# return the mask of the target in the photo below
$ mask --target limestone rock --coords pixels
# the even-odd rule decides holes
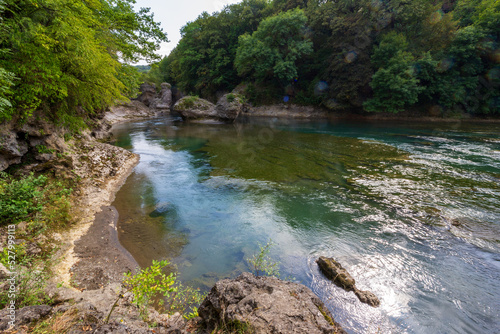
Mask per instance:
[[[48,315],[52,311],[52,307],[48,305],[36,305],[34,306],[29,306],[16,310],[15,315],[15,327],[19,329],[19,326],[26,325],[43,318]],[[10,311],[7,307],[0,312],[0,331],[4,331],[10,328],[9,323],[12,319],[10,317]]]
[[[195,96],[187,96],[177,101],[173,108],[177,112],[185,119],[196,119],[217,118],[214,104],[208,101]]]
[[[28,145],[23,138],[19,138],[18,134],[15,131],[2,131],[0,138],[0,155],[3,155],[6,159],[19,158],[28,152]]]
[[[149,107],[151,105],[157,94],[156,90],[156,86],[154,84],[142,83],[140,87],[140,91],[141,93],[137,99],[139,101],[143,103],[147,106]]]
[[[170,108],[172,104],[172,94],[171,85],[168,83],[162,83],[161,86],[161,90],[160,94],[159,99],[156,106],[159,109],[170,109]]]
[[[237,278],[232,280],[228,279],[217,282],[199,308],[199,314],[202,319],[202,323],[210,330],[221,324],[239,324],[243,326],[248,326],[256,333],[305,333],[309,334],[320,333],[345,333],[339,325],[334,322],[330,313],[318,297],[308,288],[300,284],[283,281],[273,277],[257,277],[249,273],[244,273]]]
[[[222,96],[218,101],[216,107],[216,111],[218,119],[229,121],[233,121],[245,110],[245,106],[244,101],[241,95],[233,93],[229,93]]]

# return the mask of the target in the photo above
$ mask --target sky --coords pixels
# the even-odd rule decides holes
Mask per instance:
[[[214,12],[219,11],[226,5],[241,2],[241,0],[136,0],[135,8],[138,10],[142,7],[150,7],[156,22],[160,22],[164,32],[168,34],[169,43],[162,43],[161,47],[158,53],[162,56],[168,55],[172,49],[176,46],[180,39],[180,30],[187,22],[195,20],[202,12],[207,11],[210,15]],[[144,65],[147,63],[142,61],[137,64]]]

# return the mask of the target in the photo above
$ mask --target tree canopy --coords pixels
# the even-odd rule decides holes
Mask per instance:
[[[246,0],[238,4],[227,6],[220,12],[211,15],[204,13],[183,28],[181,41],[175,50],[155,66],[149,74],[151,80],[168,81],[186,93],[192,93],[214,100],[218,92],[229,91],[242,82],[247,84],[247,96],[255,103],[272,100],[279,101],[285,95],[291,95],[291,102],[322,105],[332,109],[356,109],[370,111],[396,112],[415,107],[424,108],[436,106],[445,113],[465,112],[477,114],[500,113],[500,50],[500,3],[495,0],[390,0],[386,1],[354,0]]]
[[[139,75],[136,69],[126,63],[141,59],[154,60],[159,58],[155,53],[160,42],[168,39],[148,9],[144,8],[135,13],[133,7],[134,0],[91,0],[83,1],[61,0],[0,0],[2,16],[0,35],[0,119],[5,120],[13,117],[24,119],[38,110],[42,110],[56,120],[69,125],[111,104],[118,99],[124,99],[134,93],[139,82]]]

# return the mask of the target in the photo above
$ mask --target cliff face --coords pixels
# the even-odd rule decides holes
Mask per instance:
[[[68,148],[63,138],[63,133],[53,124],[44,119],[42,116],[32,118],[24,124],[20,125],[13,121],[5,123],[0,125],[0,172],[12,165],[21,163],[25,157],[29,157],[33,163],[42,163],[56,158],[58,153],[64,152]]]

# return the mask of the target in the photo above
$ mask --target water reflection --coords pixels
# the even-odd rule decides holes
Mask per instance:
[[[281,262],[283,276],[291,276],[309,286],[322,298],[345,329],[363,333],[433,333],[456,332],[464,333],[493,332],[500,327],[500,166],[498,126],[472,125],[465,128],[452,124],[436,126],[433,130],[417,124],[380,126],[375,124],[284,122],[268,119],[233,125],[182,124],[167,119],[122,125],[114,129],[118,143],[141,155],[141,162],[117,196],[115,204],[120,214],[120,240],[141,265],[148,265],[152,259],[172,258],[179,268],[183,280],[203,288],[211,286],[217,279],[234,276],[248,269],[245,259],[251,257],[271,237],[276,244],[272,252],[273,258]],[[314,260],[321,255],[335,257],[352,273],[360,289],[373,291],[381,299],[381,307],[376,309],[360,303],[354,295],[337,288],[319,273]]]

